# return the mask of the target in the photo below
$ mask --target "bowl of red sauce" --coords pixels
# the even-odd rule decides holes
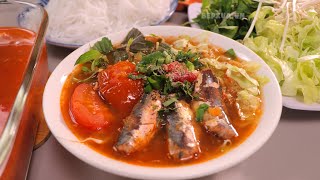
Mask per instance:
[[[48,69],[47,54],[43,39],[47,24],[47,16],[45,10],[34,4],[17,1],[11,1],[4,4],[0,3],[0,16],[5,18],[1,18],[0,23],[0,84],[0,179],[22,179],[26,177],[27,172],[32,152],[39,121],[42,115],[42,96],[44,88],[48,75]],[[28,28],[20,26],[17,20],[22,12],[29,8],[33,8],[39,10],[39,19],[34,19],[35,26]]]

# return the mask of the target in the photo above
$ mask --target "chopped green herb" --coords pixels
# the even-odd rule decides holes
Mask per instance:
[[[148,78],[144,75],[140,74],[136,75],[132,74],[129,74],[128,78],[133,79],[131,80],[136,80],[141,79],[145,80]]]
[[[177,55],[176,54],[176,59],[177,61],[182,62],[191,61],[191,62],[199,58],[199,57],[196,53],[192,53],[190,50],[186,52],[182,51],[179,51]]]
[[[177,98],[173,97],[169,99],[163,103],[164,108],[165,107],[168,107],[169,106],[175,102],[177,102]]]
[[[199,60],[200,59],[197,59],[194,61],[193,62],[195,69],[199,70],[200,68],[204,66]]]
[[[137,71],[142,72],[140,73],[152,74],[153,71],[160,69],[162,65],[165,61],[165,55],[161,52],[157,51],[157,52],[152,53],[142,57],[142,60],[138,63],[137,67]]]
[[[146,93],[150,93],[152,90],[152,88],[150,84],[148,82],[147,84],[144,89],[144,90]]]
[[[150,84],[151,85],[153,89],[159,90],[161,87],[161,86],[160,82],[156,80],[151,77],[148,77],[147,79]]]
[[[176,93],[178,97],[183,97],[187,100],[193,100],[194,98],[193,94],[194,90],[194,83],[193,83],[186,81],[183,83],[181,82],[175,83],[174,87],[176,88],[173,90],[177,91]]]
[[[75,65],[80,64],[81,64],[97,59],[101,57],[102,55],[99,51],[95,50],[90,50],[80,56],[77,60],[75,64]]]
[[[235,52],[234,49],[230,48],[232,49],[227,50],[225,53],[225,55],[233,59],[235,59],[237,57]]]
[[[189,71],[194,71],[195,69],[195,68],[194,64],[189,61],[186,61],[185,63]]]
[[[196,120],[197,122],[201,122],[203,119],[204,114],[208,109],[209,107],[210,106],[204,103],[200,105],[196,111]]]
[[[107,55],[107,54],[113,50],[113,47],[111,42],[108,38],[104,37],[103,36],[102,40],[99,41],[95,43],[93,47],[91,48],[94,50],[96,50],[103,54]]]

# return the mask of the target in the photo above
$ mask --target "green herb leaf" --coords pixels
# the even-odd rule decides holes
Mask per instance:
[[[200,105],[196,111],[196,120],[197,122],[201,122],[203,119],[204,113],[208,110],[209,106],[209,105],[204,103]]]
[[[189,71],[194,71],[195,69],[195,68],[194,64],[189,61],[186,61],[185,63]]]
[[[102,54],[97,50],[90,50],[80,56],[77,60],[75,64],[75,65],[80,64],[82,64],[96,59],[100,58]]]
[[[83,72],[91,72],[91,71],[88,67],[84,66],[81,67],[81,68]]]
[[[176,102],[177,102],[177,98],[173,97],[163,103],[163,106],[166,107],[167,107]]]
[[[128,78],[134,80],[142,79],[145,80],[148,78],[144,75],[140,74],[136,75],[132,74],[129,74]]]
[[[246,34],[243,32],[247,32],[251,24],[251,20],[249,18],[250,14],[257,10],[258,1],[250,0],[203,0],[202,3],[201,13],[193,20],[196,23],[203,29],[218,33],[231,38],[236,39],[243,39]]]
[[[147,79],[150,84],[151,85],[153,89],[159,90],[161,87],[161,86],[160,82],[150,77],[147,78]]]
[[[235,59],[237,57],[235,52],[234,49],[230,48],[232,49],[227,50],[225,53],[225,55],[233,59]]]
[[[134,40],[133,38],[130,38],[127,44],[126,51],[129,52],[130,51],[130,47]]]
[[[160,69],[163,63],[165,62],[166,58],[164,54],[158,51],[153,53],[152,53],[142,57],[142,59],[137,65],[137,71],[142,72],[140,73],[152,74],[153,71]]]
[[[200,59],[195,59],[197,60],[193,61],[194,66],[196,70],[198,70],[204,66],[199,60]]]
[[[148,51],[150,52],[154,47],[154,43],[151,42],[146,40],[145,39],[144,35],[137,29],[136,28],[132,28],[129,32],[124,40],[121,44],[123,45],[127,45],[132,38],[129,50],[134,53],[136,53],[140,51]]]
[[[150,93],[152,90],[152,88],[150,84],[149,83],[145,86],[144,90],[146,93]]]
[[[171,50],[171,49],[170,45],[169,45],[165,43],[159,43],[159,45],[158,50],[161,51],[167,51]]]
[[[103,36],[102,40],[99,41],[95,43],[93,47],[91,48],[98,51],[101,53],[106,55],[113,50],[113,47],[111,42],[108,38],[104,37]]]
[[[114,61],[114,63],[116,63],[120,61],[127,60],[128,58],[128,54],[126,50],[124,49],[118,49],[116,50],[112,53]]]
[[[192,53],[190,50],[186,52],[184,51],[179,51],[177,55],[176,56],[176,60],[180,62],[182,62],[191,61],[191,62],[199,58],[199,57],[196,53]]]
[[[95,78],[97,77],[98,72],[94,72],[87,78],[83,79],[79,79],[75,77],[73,77],[73,80],[77,82],[78,83],[90,82],[91,81]]]

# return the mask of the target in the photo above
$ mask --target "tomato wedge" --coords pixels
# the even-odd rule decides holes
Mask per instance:
[[[133,80],[127,77],[131,74],[137,75],[137,73],[135,70],[135,64],[128,61],[122,61],[112,65],[108,66],[105,70],[101,71],[98,76],[99,87],[99,91],[101,95],[111,106],[117,113],[121,117],[125,117],[129,115],[131,111],[134,106],[140,99],[143,93],[143,88],[144,84],[143,80]]]
[[[70,105],[70,110],[72,115],[74,119],[78,124],[87,128],[91,130],[99,130],[101,129],[110,123],[115,120],[115,118],[111,111],[99,96],[97,92],[93,90],[92,85],[84,83],[77,86],[72,95]]]

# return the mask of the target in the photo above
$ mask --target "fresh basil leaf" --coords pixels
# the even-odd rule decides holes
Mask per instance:
[[[108,38],[104,37],[103,36],[102,40],[101,40],[97,42],[93,45],[92,49],[97,50],[101,53],[106,55],[113,50],[113,47],[111,42]]]
[[[148,52],[152,50],[154,47],[154,43],[150,42],[151,41],[142,40],[140,41],[137,40],[133,41],[130,47],[130,51],[134,53],[136,53],[140,51],[144,52]]]
[[[232,49],[227,50],[225,53],[225,55],[233,59],[235,59],[237,57],[235,52],[234,49],[230,48]]]
[[[173,97],[174,98],[171,98],[163,103],[163,106],[166,107],[167,107],[176,102],[177,102],[177,98]]]
[[[75,65],[80,64],[82,64],[96,59],[100,58],[102,54],[97,50],[90,50],[80,56],[77,60],[75,64]]]
[[[126,46],[131,38],[132,44],[131,42],[129,50],[134,53],[136,53],[140,51],[151,51],[154,47],[154,43],[151,42],[146,40],[145,39],[144,35],[137,29],[136,28],[132,28],[127,35],[124,40],[121,44]]]
[[[202,104],[197,108],[196,113],[196,120],[197,122],[201,122],[203,119],[204,113],[208,110],[209,106],[210,105],[208,105],[204,103]]]
[[[143,35],[138,29],[134,28],[132,28],[128,33],[127,35],[121,44],[127,44],[132,37],[133,41],[136,40],[140,40],[144,39],[143,40],[145,39]]]
[[[171,49],[170,45],[169,45],[165,43],[159,43],[158,51],[170,51]]]

